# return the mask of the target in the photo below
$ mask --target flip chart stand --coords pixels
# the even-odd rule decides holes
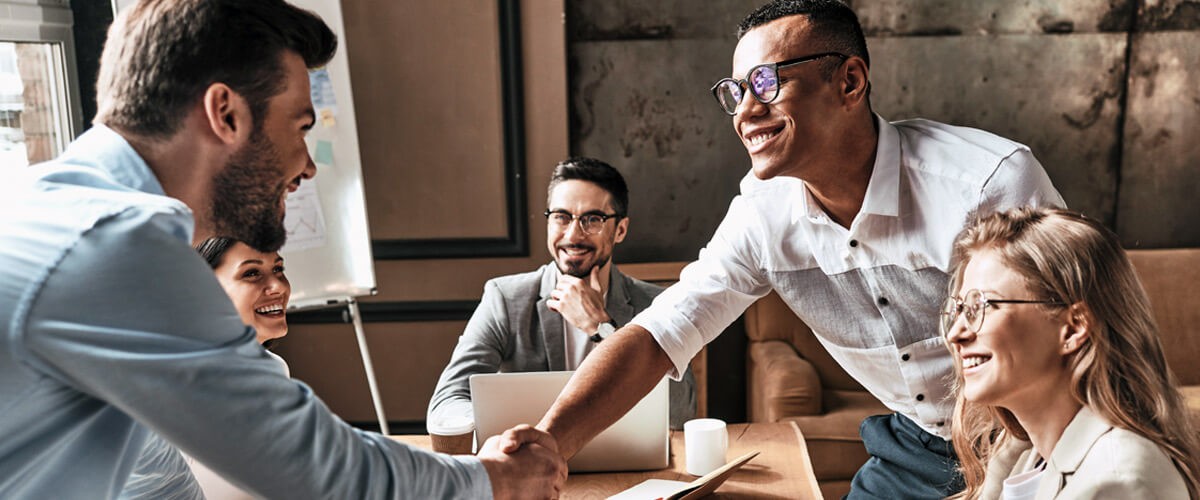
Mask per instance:
[[[351,297],[347,304],[350,317],[354,327],[356,338],[363,364],[375,412],[380,428],[380,432],[384,435],[389,435],[390,431],[385,416],[381,398],[376,379],[375,372],[366,339],[361,315],[357,301]]]
[[[289,312],[294,312],[346,307],[342,313],[342,320],[352,323],[355,333],[356,342],[360,353],[373,405],[381,433],[387,435],[391,433],[386,419],[374,369],[367,342],[361,314],[357,300],[353,297],[342,297],[337,299],[330,299],[320,302],[306,301],[289,308]]]

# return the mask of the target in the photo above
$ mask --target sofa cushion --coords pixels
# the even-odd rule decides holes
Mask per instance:
[[[1180,387],[1184,402],[1191,416],[1191,420],[1197,429],[1200,430],[1200,386],[1194,385],[1189,386],[1184,386]]]
[[[1160,333],[1168,365],[1182,386],[1200,386],[1200,363],[1195,363],[1193,359],[1200,351],[1200,304],[1197,300],[1195,289],[1200,280],[1200,249],[1164,249],[1160,250],[1133,250],[1128,252],[1130,259],[1149,298]]]
[[[786,417],[782,421],[795,421],[803,434],[808,447],[815,476],[823,484],[827,481],[850,480],[869,457],[858,433],[862,421],[872,415],[888,413],[888,409],[867,393],[856,391],[826,391],[824,400],[826,413],[819,415]]]
[[[783,301],[776,292],[771,292],[751,305],[744,313],[746,332],[750,343],[772,340],[779,340],[788,342],[799,356],[812,364],[821,378],[821,387],[843,390],[864,390],[860,384],[848,375],[821,344],[811,330]]]
[[[861,447],[861,439],[858,431],[862,423],[868,416],[891,413],[891,411],[869,393],[860,391],[837,391],[827,390],[823,401],[824,413],[818,415],[785,417],[780,421],[796,421],[807,441],[817,440],[853,441]]]
[[[812,364],[798,357],[790,344],[777,340],[753,342],[747,346],[748,366],[748,416],[751,421],[773,422],[790,415],[815,415],[822,412],[822,393],[821,380]]]

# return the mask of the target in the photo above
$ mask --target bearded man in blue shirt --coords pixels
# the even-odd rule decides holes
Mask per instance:
[[[417,450],[341,423],[303,383],[289,379],[259,345],[191,243],[213,235],[231,236],[265,252],[283,245],[284,196],[316,173],[303,138],[314,122],[307,69],[327,63],[336,48],[336,37],[318,17],[279,0],[142,0],[117,16],[100,62],[97,123],[54,161],[15,172],[8,170],[0,193],[0,329],[0,498],[114,498],[121,490],[149,432],[154,432],[248,491],[267,498],[555,498],[567,471],[551,437],[526,426],[485,444],[478,457],[452,457]],[[499,451],[503,440],[536,442],[509,456]]]

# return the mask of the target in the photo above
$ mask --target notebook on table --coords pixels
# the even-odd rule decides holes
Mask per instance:
[[[624,416],[581,449],[568,463],[570,472],[651,470],[666,468],[669,464],[669,408],[667,379],[664,378]],[[546,413],[566,384],[573,372],[561,371],[557,372],[542,372],[477,374],[469,378],[478,444],[519,424],[536,425]]]

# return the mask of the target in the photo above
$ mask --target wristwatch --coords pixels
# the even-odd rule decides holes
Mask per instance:
[[[616,331],[616,321],[611,319],[607,322],[601,323],[598,325],[595,333],[588,338],[593,342],[599,342]]]

